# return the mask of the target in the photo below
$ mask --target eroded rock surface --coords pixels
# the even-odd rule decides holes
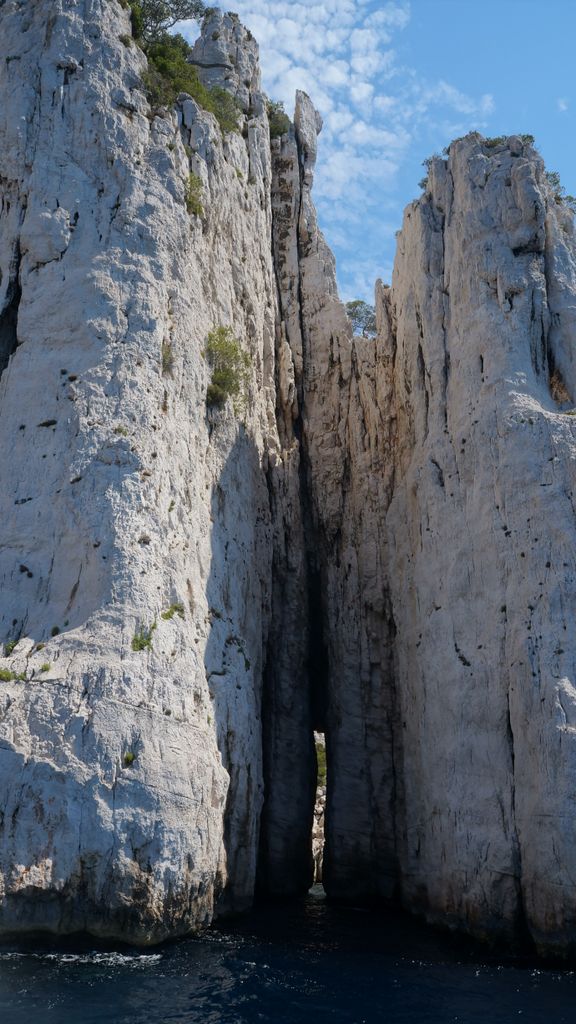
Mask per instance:
[[[0,229],[2,376],[0,398],[0,432],[8,451],[1,494],[1,640],[16,645],[4,661],[0,695],[1,929],[89,930],[145,942],[188,931],[208,921],[223,887],[226,906],[246,906],[252,898],[262,795],[260,697],[267,633],[272,551],[266,465],[276,447],[274,368],[275,283],[270,250],[270,159],[268,131],[253,60],[253,108],[241,131],[223,137],[214,118],[185,97],[175,113],[152,114],[140,84],[146,61],[138,48],[121,42],[129,31],[129,16],[115,0],[47,0],[32,5],[11,0],[1,7],[2,37],[0,135],[2,198]],[[231,411],[207,413],[208,367],[202,353],[208,332],[217,325],[230,326],[251,358],[249,401],[243,422]],[[202,217],[188,212],[184,198],[189,172],[202,178]],[[221,32],[240,40],[244,29],[220,17]]]
[[[576,252],[572,214],[552,197],[540,157],[516,136],[493,148],[474,135],[451,145],[449,161],[433,160],[427,196],[406,209],[391,293],[386,303],[388,326],[383,345],[394,339],[393,410],[396,425],[394,494],[387,517],[389,580],[396,630],[396,679],[403,744],[401,767],[405,800],[399,833],[403,900],[437,920],[466,925],[475,934],[512,933],[526,925],[539,946],[550,949],[574,944],[575,895],[572,884],[575,824],[571,789],[576,763],[573,723],[575,638],[572,621],[576,592],[573,555],[575,425],[570,413],[576,392],[573,364],[576,299]]]
[[[322,854],[312,843],[316,784],[314,729],[327,735],[323,882],[337,899],[398,900],[431,919],[487,937],[531,936],[542,952],[576,949],[575,846],[574,536],[576,249],[572,214],[553,196],[540,158],[524,138],[488,142],[473,134],[451,145],[448,160],[432,160],[427,192],[406,211],[391,288],[377,286],[377,338],[355,338],[337,293],[333,258],[318,228],[311,194],[320,119],[307,95],[298,92],[293,127],[271,146],[255,42],[233,15],[209,13],[191,56],[205,85],[227,88],[239,102],[238,131],[223,135],[215,119],[183,94],[172,112],[151,110],[141,86],[146,58],[127,42],[129,15],[116,0],[6,0],[0,7],[2,58],[0,62],[0,438],[5,450],[0,506],[1,641],[5,644],[0,676],[0,931],[81,931],[145,943],[193,931],[220,913],[249,906],[255,889],[282,896],[306,892]],[[229,326],[251,359],[245,409],[207,410],[206,338],[216,326]],[[197,213],[186,207],[189,174],[201,183]]]
[[[541,159],[527,141],[515,136],[496,146],[473,135],[452,145],[448,161],[433,160],[426,195],[407,209],[391,288],[377,287],[378,338],[351,338],[336,295],[331,258],[317,227],[309,196],[318,124],[308,99],[298,97],[294,138],[286,136],[275,150],[277,255],[283,328],[292,354],[293,415],[297,422],[309,583],[316,575],[322,648],[323,710],[329,761],[323,882],[329,894],[341,899],[400,898],[406,907],[482,937],[517,940],[529,934],[542,952],[574,949],[574,907],[570,880],[574,821],[569,784],[575,769],[571,719],[573,639],[569,609],[574,606],[573,507],[574,312],[576,308],[576,267],[573,216],[552,194]]]

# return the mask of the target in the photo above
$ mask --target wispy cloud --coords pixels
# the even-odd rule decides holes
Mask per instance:
[[[307,4],[282,0],[234,0],[233,7],[260,43],[264,89],[273,99],[282,100],[291,114],[297,87],[308,92],[324,119],[315,187],[320,222],[338,251],[339,277],[344,297],[371,297],[376,276],[389,276],[389,266],[384,265],[382,253],[389,250],[393,232],[387,213],[384,224],[380,212],[397,186],[402,170],[424,131],[428,137],[430,124],[460,123],[465,118],[465,131],[470,127],[482,129],[494,106],[492,95],[468,96],[447,80],[428,81],[413,68],[402,65],[394,44],[411,22],[409,0],[390,0],[375,7],[373,0],[312,0]]]
[[[569,108],[569,104],[566,98],[558,98],[556,102],[557,102],[557,107],[560,112],[566,112]]]

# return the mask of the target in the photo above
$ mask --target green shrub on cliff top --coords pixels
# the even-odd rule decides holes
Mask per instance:
[[[147,56],[149,67],[143,79],[148,98],[152,107],[170,107],[174,105],[180,93],[186,93],[193,97],[202,108],[214,114],[222,131],[226,133],[238,129],[239,108],[231,94],[217,86],[209,89],[201,83],[196,68],[186,60],[193,51],[182,35],[167,36],[142,47]]]
[[[370,338],[374,337],[376,333],[376,320],[375,307],[362,300],[357,299],[346,303],[346,312],[351,322],[355,335]]]
[[[167,33],[170,28],[180,21],[192,19],[197,20],[203,17],[206,12],[205,4],[199,0],[129,0],[128,5],[131,11],[133,33],[136,39],[148,42],[156,41]],[[126,6],[125,2],[121,5]]]
[[[219,87],[207,88],[200,81],[197,70],[189,61],[193,49],[182,35],[171,35],[167,30],[178,21],[191,18],[198,19],[206,13],[205,5],[197,0],[129,0],[133,35],[148,59],[148,70],[142,78],[149,101],[153,108],[174,106],[179,93],[190,94],[202,108],[214,114],[223,132],[237,131],[239,108],[231,94]]]
[[[576,197],[566,193],[566,188],[561,184],[559,172],[547,171],[546,178],[552,191],[555,202],[564,204],[570,208],[573,212],[576,212]]]
[[[284,110],[283,103],[268,100],[266,105],[271,139],[277,138],[289,131],[291,124],[290,119]]]

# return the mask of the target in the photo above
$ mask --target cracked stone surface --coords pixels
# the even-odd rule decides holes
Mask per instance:
[[[574,949],[576,900],[573,887],[575,824],[572,784],[576,763],[573,722],[575,638],[572,619],[576,593],[573,551],[576,423],[570,414],[576,394],[573,360],[576,301],[576,252],[572,214],[552,197],[540,156],[517,136],[494,148],[475,134],[451,145],[448,161],[433,160],[427,196],[407,208],[400,237],[391,293],[381,292],[382,350],[392,347],[395,485],[387,517],[389,551],[388,574],[396,630],[395,669],[403,752],[399,770],[404,791],[397,824],[403,901],[434,920],[466,927],[477,935],[512,934],[526,926],[540,950]]]
[[[0,385],[0,432],[12,454],[0,500],[2,523],[0,557],[2,642],[19,641],[2,663],[7,679],[0,682],[0,923],[2,930],[80,931],[147,942],[189,931],[210,920],[218,897],[229,907],[245,906],[252,899],[262,790],[260,700],[270,583],[271,541],[266,464],[278,444],[274,410],[275,287],[270,249],[270,155],[266,117],[252,112],[245,131],[222,136],[215,120],[188,98],[173,112],[152,116],[139,82],[146,61],[138,48],[120,41],[129,31],[129,17],[117,2],[48,0],[31,5],[12,0],[2,5],[0,269],[0,339],[7,364]],[[205,398],[209,375],[202,353],[209,330],[229,324],[251,358],[250,394],[244,423],[231,410],[207,414]],[[204,216],[187,213],[183,188],[191,170],[202,178]],[[239,40],[244,30],[224,19],[221,30]],[[150,637],[150,645],[133,651],[134,636]],[[163,618],[175,603],[182,611]],[[264,109],[258,93],[252,108]]]
[[[337,293],[333,258],[319,230],[311,195],[320,119],[307,95],[298,92],[293,126],[271,146],[255,41],[234,16],[211,11],[192,55],[203,82],[230,90],[240,103],[238,130],[223,137],[215,119],[184,93],[173,111],[151,111],[141,87],[145,56],[126,42],[128,14],[116,0],[7,0],[0,4],[0,442],[5,446],[0,494],[0,877],[0,931],[81,932],[145,943],[192,932],[222,913],[249,907],[257,883],[266,894],[296,895],[312,884],[315,778],[314,729],[327,736],[323,884],[338,900],[395,900],[441,924],[512,942],[528,933],[542,953],[576,951],[574,779],[576,775],[575,605],[576,247],[572,213],[553,196],[540,158],[524,137],[489,142],[474,133],[452,144],[447,160],[432,160],[426,193],[406,209],[391,288],[377,284],[377,337],[355,338]],[[206,408],[209,367],[203,354],[209,330],[229,325],[251,359],[244,410]],[[187,212],[184,188],[191,172],[201,180],[201,215]]]

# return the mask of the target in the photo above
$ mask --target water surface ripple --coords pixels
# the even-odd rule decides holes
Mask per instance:
[[[527,961],[495,959],[450,937],[439,934],[403,916],[385,917],[364,911],[329,907],[316,890],[301,904],[262,908],[243,920],[217,927],[201,938],[170,944],[152,951],[96,949],[94,943],[0,945],[0,1021],[4,1024],[260,1024],[374,1024],[379,1021],[388,1024],[512,1024],[542,1024],[546,1021],[573,1024],[576,1013],[576,976],[572,970],[545,969]]]

